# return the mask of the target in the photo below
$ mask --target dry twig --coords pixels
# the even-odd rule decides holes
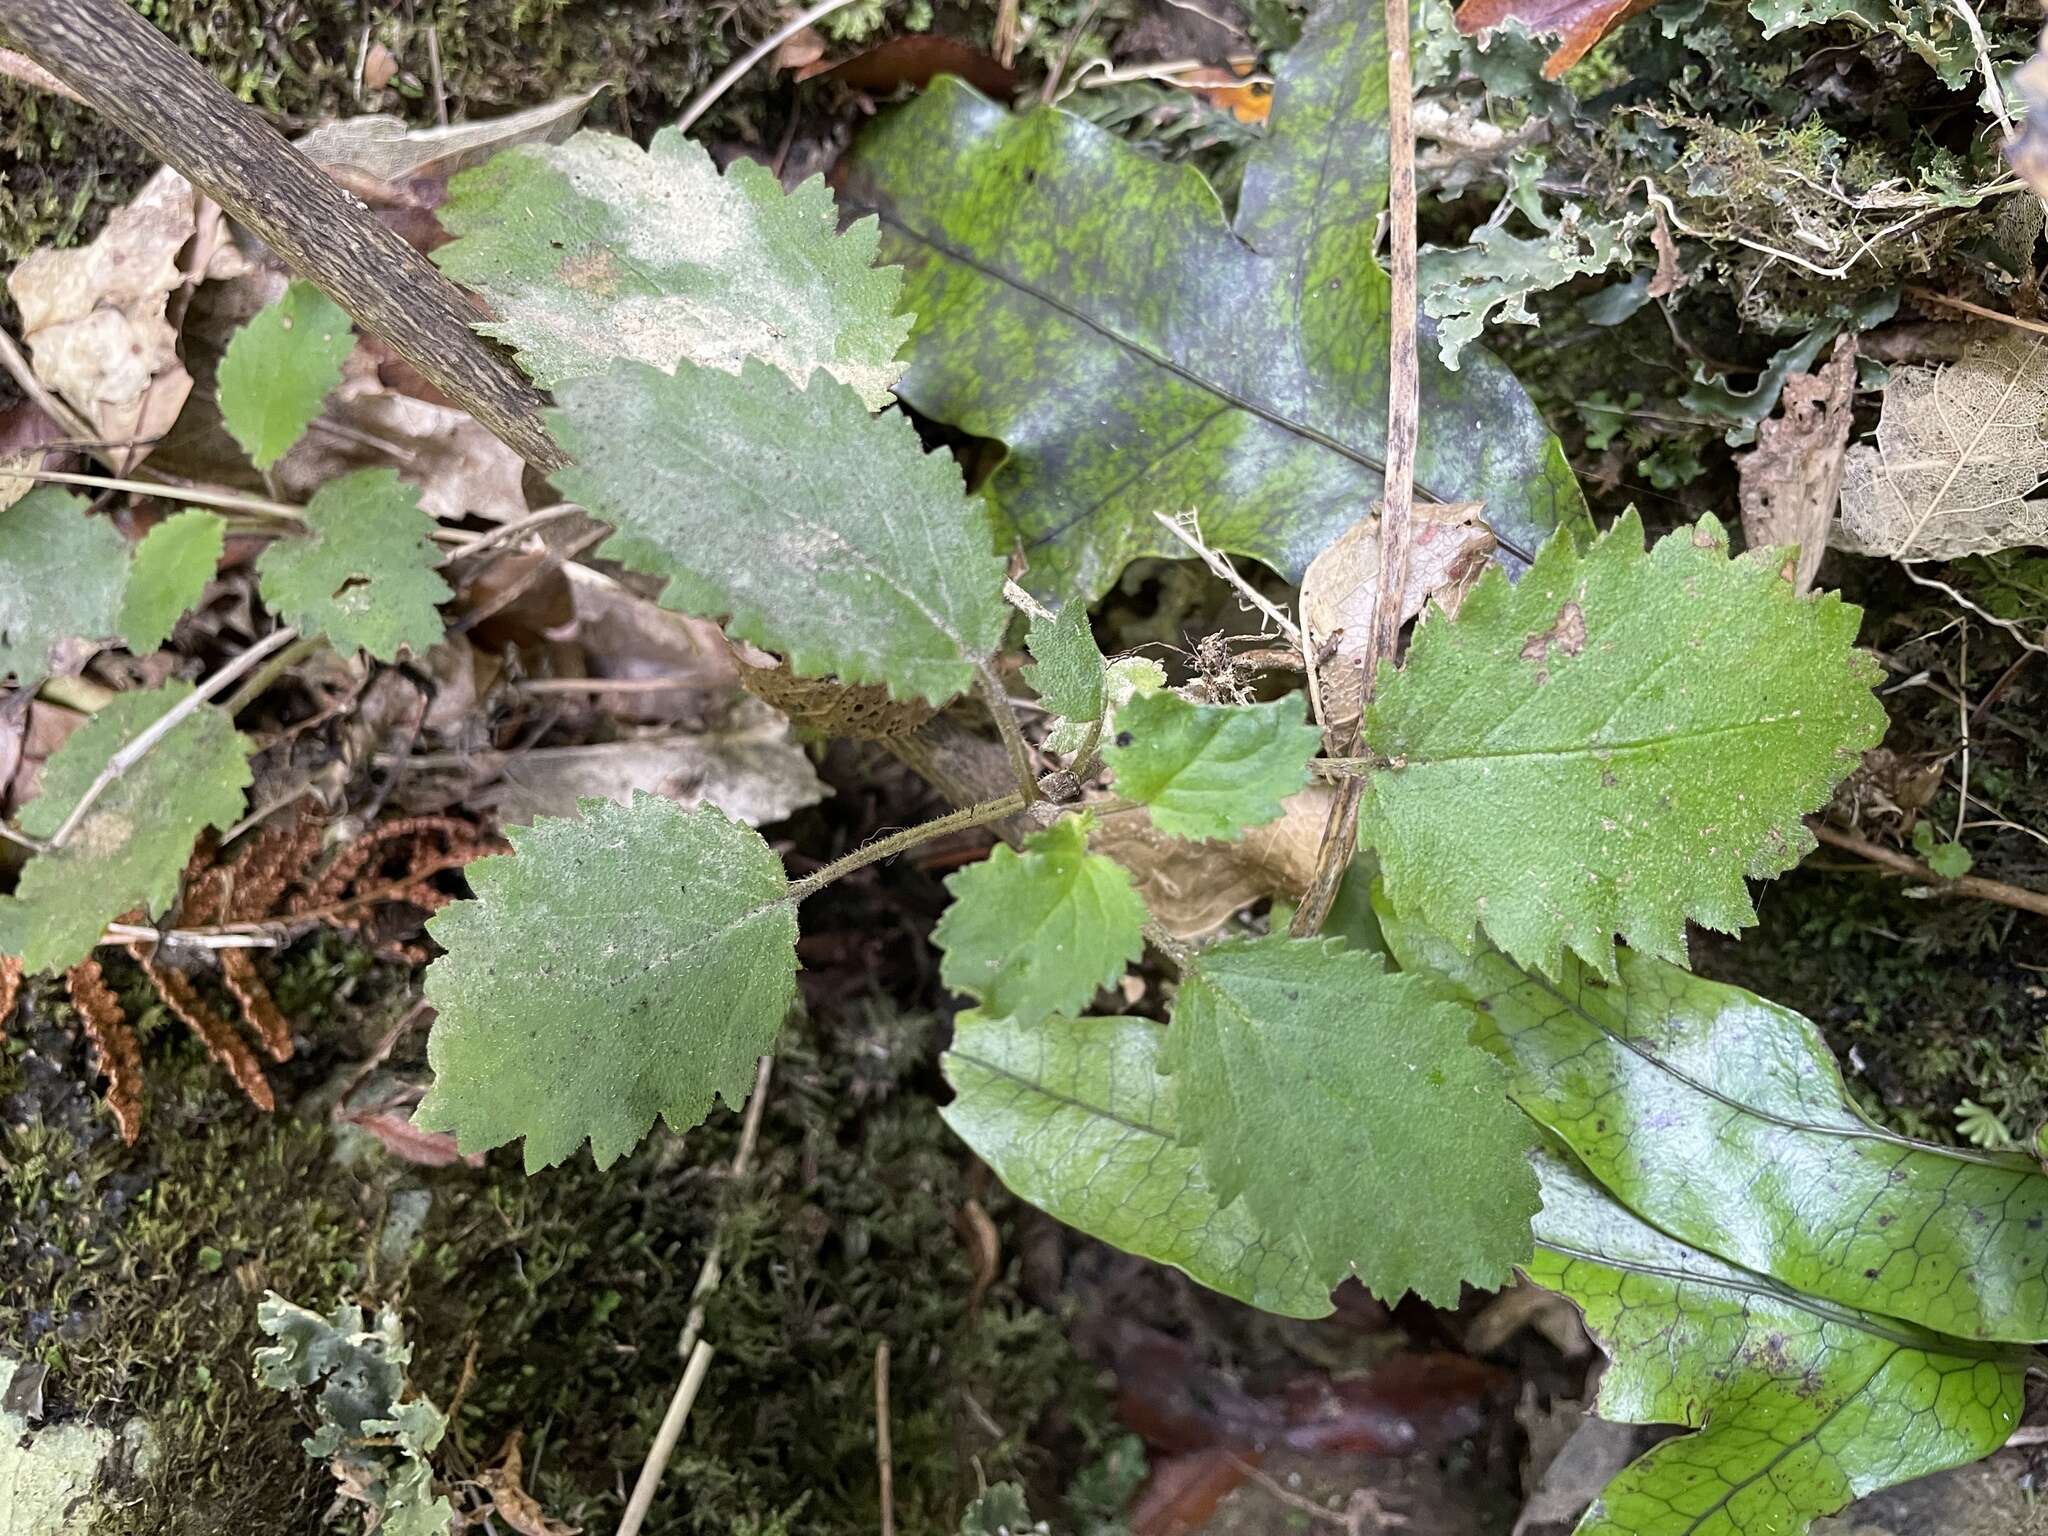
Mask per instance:
[[[1808,818],[1807,825],[1819,841],[1856,855],[1893,872],[1918,880],[1938,891],[1990,901],[2048,918],[2048,895],[2000,881],[1966,874],[1953,880],[1944,879],[1928,865],[1904,853],[1817,818]]]

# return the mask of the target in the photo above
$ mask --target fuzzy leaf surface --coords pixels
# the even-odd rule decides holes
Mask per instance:
[[[1125,1250],[1179,1268],[1201,1284],[1267,1311],[1311,1319],[1330,1313],[1329,1287],[1316,1279],[1307,1249],[1296,1236],[1268,1234],[1242,1201],[1220,1202],[1203,1171],[1198,1151],[1184,1143],[1168,1080],[1158,1070],[1167,1030],[1139,1017],[1046,1018],[1033,1025],[971,1012],[958,1016],[954,1045],[942,1063],[957,1096],[941,1115],[1012,1191],[1060,1220]]]
[[[684,363],[736,372],[744,358],[759,358],[801,385],[820,367],[853,388],[871,410],[888,403],[910,317],[897,315],[901,274],[872,266],[878,242],[875,220],[861,219],[840,233],[833,197],[819,177],[786,194],[769,169],[741,156],[722,177],[705,148],[673,129],[662,129],[644,152],[627,138],[585,130],[561,145],[518,147],[454,178],[439,218],[459,238],[433,253],[444,272],[488,297],[500,318],[479,328],[515,347],[525,370],[544,388],[603,371],[622,356],[671,372]]]
[[[944,953],[940,974],[948,986],[978,1000],[988,1012],[1029,1025],[1048,1015],[1082,1009],[1142,954],[1146,908],[1126,870],[1112,858],[1088,852],[1088,817],[1070,814],[1027,839],[1023,853],[999,842],[987,859],[957,872],[945,882],[954,900],[934,930],[932,939]]]
[[[252,746],[221,709],[207,703],[198,707],[97,798],[61,849],[31,857],[12,896],[0,897],[0,953],[19,956],[30,973],[67,968],[88,956],[109,922],[138,906],[155,916],[168,908],[201,831],[231,827],[243,814]],[[117,752],[193,691],[191,684],[176,680],[158,688],[120,693],[65,741],[45,764],[41,792],[20,811],[19,827],[31,836],[47,839],[61,827],[95,778]]]
[[[0,512],[0,678],[12,674],[23,687],[33,687],[49,675],[64,642],[77,639],[96,640],[115,634],[129,563],[128,543],[108,519],[88,516],[86,499],[44,484]]]
[[[1164,1053],[1183,1136],[1197,1146],[1216,1199],[1226,1204],[1240,1197],[1264,1232],[1306,1247],[1318,1281],[1332,1287],[1349,1273],[1390,1302],[1407,1290],[1438,1304],[1454,1303],[1461,1283],[1497,1286],[1526,1255],[1537,1192],[1526,1158],[1535,1130],[1508,1099],[1501,1065],[1470,1041],[1471,1014],[1420,977],[1386,972],[1382,958],[1329,940],[1296,940],[1278,934],[1216,943],[1186,961]]]
[[[1380,12],[1330,0],[1281,65],[1269,132],[1247,161],[1235,222],[1195,168],[1157,161],[1080,118],[1050,107],[1015,115],[948,78],[865,129],[846,161],[848,203],[882,217],[884,254],[903,263],[915,328],[899,393],[925,415],[1005,443],[1009,453],[986,487],[1005,540],[1022,542],[1036,587],[1093,599],[1135,557],[1183,552],[1153,514],[1197,508],[1212,546],[1259,559],[1298,581],[1311,558],[1381,496],[1387,407],[1388,280],[1373,261],[1374,232],[1387,189],[1386,54]],[[1417,488],[1427,500],[1481,501],[1505,548],[1528,554],[1557,526],[1583,522],[1585,505],[1559,446],[1522,388],[1498,361],[1474,351],[1455,374],[1424,358]]]
[[[231,337],[218,369],[218,402],[224,424],[258,469],[268,469],[294,445],[317,416],[326,397],[342,382],[342,367],[355,345],[348,314],[309,282],[293,281],[279,298],[254,316]]]
[[[217,513],[190,507],[167,518],[150,530],[135,548],[119,613],[118,626],[130,650],[139,655],[156,650],[169,638],[179,617],[196,605],[218,567],[225,545],[225,521]]]
[[[1420,926],[1382,911],[1383,927],[1405,969],[1429,968],[1447,977],[1483,1011],[1479,1039],[1509,1064],[1512,1096],[1621,1201],[1676,1238],[1817,1297],[1975,1340],[2036,1341],[2048,1337],[2048,1183],[2035,1159],[1918,1143],[1872,1125],[1853,1109],[1835,1061],[1816,1028],[1804,1017],[1733,986],[1703,979],[1652,957],[1621,950],[1612,984],[1570,959],[1557,980],[1523,970],[1489,945],[1470,957]]]
[[[1566,538],[1553,539],[1518,586],[1490,571],[1468,595],[1456,620],[1423,625],[1402,668],[1383,682],[1364,733],[1372,749],[1396,765],[1369,776],[1362,805],[1360,840],[1378,850],[1393,907],[1468,945],[1478,924],[1515,960],[1559,976],[1567,947],[1606,977],[1614,973],[1613,935],[1664,959],[1684,960],[1686,919],[1728,933],[1755,920],[1744,879],[1781,874],[1814,845],[1799,817],[1818,808],[1883,731],[1885,715],[1870,691],[1876,665],[1853,647],[1861,612],[1833,595],[1797,599],[1771,550],[1728,559],[1724,532],[1710,519],[1668,535],[1646,554],[1633,511],[1583,554]]]
[[[1248,828],[1265,824],[1282,815],[1282,801],[1306,784],[1308,761],[1320,747],[1320,731],[1304,722],[1301,696],[1291,695],[1262,704],[1231,706],[1196,704],[1172,692],[1136,693],[1118,710],[1116,736],[1103,751],[1119,795],[1147,806],[1155,826],[1173,836],[1197,840],[1235,841]]]
[[[506,828],[515,853],[477,861],[466,870],[476,899],[451,905],[429,922],[429,932],[448,952],[427,971],[426,992],[438,1011],[427,1051],[437,1078],[414,1119],[424,1129],[453,1131],[465,1153],[523,1138],[527,1171],[558,1164],[587,1139],[600,1168],[632,1149],[660,1116],[679,1131],[701,1122],[717,1096],[736,1109],[751,1092],[758,1057],[770,1050],[794,994],[796,919],[780,862],[761,836],[708,805],[688,812],[667,798],[636,791],[628,804],[590,798],[575,819],[540,818],[529,828]]]
[[[419,490],[400,481],[394,469],[365,469],[329,482],[316,492],[305,510],[309,536],[276,539],[257,561],[259,589],[266,604],[303,630],[323,633],[343,654],[361,649],[384,661],[394,660],[403,647],[422,655],[442,638],[443,624],[436,606],[453,595],[435,569],[439,557],[431,538],[435,521],[419,507]]]
[[[1085,602],[1069,601],[1053,619],[1031,618],[1027,643],[1036,663],[1024,669],[1024,680],[1037,691],[1045,706],[1067,721],[1090,725],[1102,718],[1105,700],[1105,677],[1107,665],[1093,635]]]
[[[735,375],[695,367],[670,375],[633,361],[563,386],[550,425],[576,462],[554,476],[555,486],[619,530],[599,551],[639,572],[666,578],[663,606],[726,623],[729,632],[784,656],[798,674],[885,684],[894,695],[942,703],[969,687],[975,668],[1000,645],[1008,611],[1001,595],[1003,572],[981,500],[966,496],[960,470],[946,453],[925,454],[910,421],[898,412],[873,417],[851,388],[816,374],[799,390],[767,365],[749,361]]]
[[[2020,1418],[2027,1353],[1952,1340],[1885,1317],[1820,1301],[1684,1244],[1636,1218],[1559,1152],[1537,1157],[1544,1196],[1528,1278],[1577,1302],[1594,1337],[1613,1362],[1602,1379],[1595,1407],[1602,1417],[1619,1422],[1682,1424],[1698,1432],[1663,1441],[1613,1479],[1576,1528],[1575,1536],[1797,1536],[1812,1521],[1870,1492],[1983,1457],[2002,1445]]]

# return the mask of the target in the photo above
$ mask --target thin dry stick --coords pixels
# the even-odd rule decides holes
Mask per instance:
[[[1937,890],[1994,902],[2048,918],[2048,895],[2004,882],[1968,875],[1952,880],[1944,879],[1925,863],[1862,836],[1811,817],[1806,824],[1818,840],[1858,856],[1901,875],[1917,879]]]
[[[666,1466],[688,1418],[711,1357],[712,1348],[699,1337],[704,1319],[704,1298],[717,1287],[721,1276],[721,1234],[715,1233],[692,1294],[692,1306],[686,1320],[677,1352],[686,1359],[685,1369],[641,1469],[616,1536],[637,1536],[650,1508]],[[749,1102],[731,1170],[732,1179],[738,1180],[748,1171],[764,1114],[773,1063],[772,1055],[761,1057],[755,1087]]]
[[[2030,333],[2048,335],[2048,323],[2026,320],[2000,311],[1916,285],[1908,285],[1904,290],[1907,295],[1917,300],[1950,308]]]
[[[741,78],[757,64],[773,53],[792,36],[856,0],[821,0],[773,32],[717,76],[686,109],[676,122],[677,131],[686,132]]]
[[[877,1437],[876,1444],[880,1491],[880,1536],[894,1536],[893,1481],[889,1392],[890,1347],[885,1338],[877,1342],[874,1363],[874,1385]]]
[[[295,521],[304,521],[306,513],[303,508],[282,502],[235,493],[207,491],[158,482],[71,472],[36,470],[10,471],[16,477],[44,483],[72,485],[93,489],[127,493],[198,506],[270,516]]]
[[[151,724],[111,757],[49,840],[50,850],[62,848],[98,798],[191,714],[261,662],[267,656],[295,639],[298,631],[286,625],[250,647]]]
[[[1409,0],[1385,0],[1389,87],[1391,296],[1387,445],[1379,539],[1380,573],[1361,666],[1360,714],[1338,743],[1325,743],[1331,757],[1348,757],[1356,751],[1366,707],[1373,698],[1378,667],[1394,655],[1401,623],[1411,539],[1411,515],[1418,426],[1419,365],[1417,349],[1417,241]],[[1315,874],[1289,927],[1292,937],[1309,937],[1320,931],[1355,852],[1364,778],[1354,777],[1343,781],[1326,820]]]

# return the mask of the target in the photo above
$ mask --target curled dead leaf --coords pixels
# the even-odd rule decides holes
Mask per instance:
[[[1857,350],[1854,334],[1840,336],[1831,359],[1818,374],[1792,373],[1784,383],[1781,414],[1760,424],[1755,448],[1737,458],[1744,538],[1751,548],[1797,545],[1799,553],[1792,579],[1796,594],[1804,597],[1812,588],[1840,496],[1851,424]]]
[[[1334,789],[1317,783],[1284,800],[1279,819],[1247,831],[1241,841],[1229,844],[1192,842],[1162,834],[1143,813],[1104,815],[1090,836],[1091,847],[1125,865],[1154,918],[1177,938],[1195,938],[1211,933],[1241,909],[1266,898],[1298,899],[1314,876],[1317,853]]]
[[[1559,47],[1546,59],[1542,72],[1545,79],[1556,80],[1625,20],[1652,7],[1658,0],[1464,0],[1455,14],[1456,29],[1464,36],[1479,35],[1513,19],[1532,32],[1559,34]]]

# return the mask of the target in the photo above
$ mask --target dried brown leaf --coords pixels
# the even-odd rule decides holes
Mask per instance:
[[[2048,475],[2048,446],[2040,427],[2048,411],[2048,337],[2003,331],[1978,340],[1955,365],[1899,369],[1885,390],[1876,446],[1858,445],[1848,451],[1841,491],[1841,514],[1832,539],[1839,548],[1901,560],[1947,559],[2048,542],[2048,503],[2027,500]]]
[[[86,1031],[98,1072],[107,1079],[106,1102],[124,1144],[133,1145],[139,1134],[142,1110],[142,1072],[139,1044],[113,991],[106,985],[100,963],[90,958],[66,972],[66,989]]]
[[[1628,18],[1652,7],[1658,0],[1464,0],[1455,14],[1455,26],[1462,35],[1471,36],[1497,28],[1506,21],[1515,20],[1534,33],[1559,33],[1560,44],[1544,63],[1542,73],[1546,79],[1556,80],[1595,45]]]
[[[1114,814],[1103,817],[1090,834],[1091,848],[1124,864],[1154,918],[1177,938],[1196,938],[1214,931],[1238,911],[1266,897],[1298,900],[1314,876],[1318,849],[1334,789],[1317,783],[1284,800],[1279,819],[1251,829],[1236,843],[1203,843],[1167,836],[1142,814]]]
[[[500,117],[428,129],[410,129],[403,119],[389,116],[359,116],[320,124],[295,140],[301,152],[320,165],[350,169],[380,182],[423,177],[443,179],[518,144],[558,142],[572,134],[601,87]]]
[[[1832,357],[1818,374],[1794,373],[1784,383],[1781,414],[1760,424],[1755,448],[1738,457],[1742,527],[1749,548],[1797,545],[1799,552],[1793,578],[1794,591],[1802,597],[1811,591],[1840,497],[1851,425],[1857,350],[1854,334],[1839,337]]]
[[[2032,58],[2011,77],[2011,84],[2025,107],[2025,116],[2016,135],[2006,146],[2006,155],[2013,168],[2037,196],[2048,197],[2048,30],[2044,30],[2040,46]]]
[[[496,1515],[521,1536],[580,1536],[580,1528],[549,1518],[537,1502],[523,1489],[522,1432],[514,1430],[501,1453],[499,1466],[482,1471],[475,1482],[492,1498]]]
[[[22,961],[16,956],[0,955],[0,1040],[5,1040],[6,1030],[18,1003],[24,973]]]

